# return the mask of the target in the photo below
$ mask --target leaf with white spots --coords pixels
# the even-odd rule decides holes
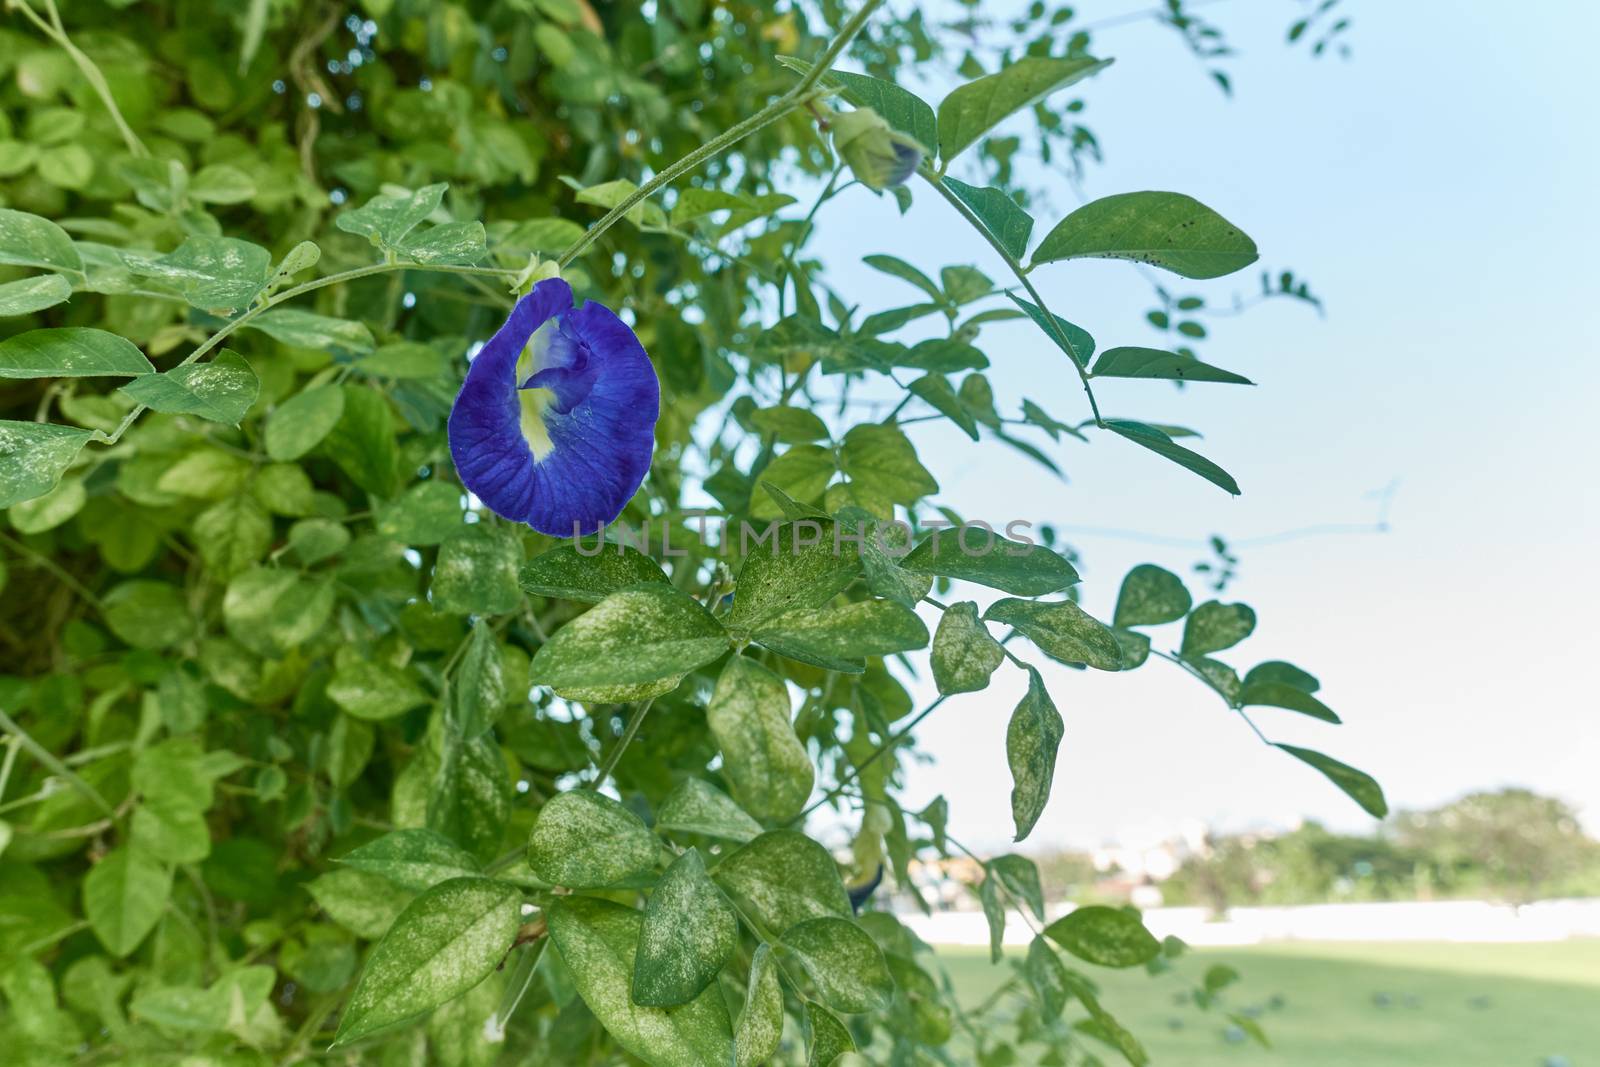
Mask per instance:
[[[1145,927],[1138,916],[1120,908],[1096,905],[1078,908],[1047,926],[1043,934],[1083,960],[1102,966],[1123,968],[1140,965],[1156,957],[1161,951],[1161,944]]]
[[[398,886],[411,890],[423,890],[448,879],[478,874],[482,870],[476,859],[441,834],[421,827],[392,831],[355,849],[338,860],[345,867],[378,875]]]
[[[721,656],[730,645],[724,627],[693,598],[669,586],[630,589],[614,593],[558,631],[535,655],[530,671],[530,681],[557,689],[640,684],[678,677]]]
[[[737,573],[734,601],[725,621],[736,630],[749,630],[789,610],[821,608],[860,574],[860,562],[851,542],[839,540],[834,521],[805,519],[776,526],[771,544],[754,546]]]
[[[739,1017],[735,1033],[735,1067],[759,1067],[776,1054],[781,1044],[784,1019],[784,1004],[777,962],[769,945],[761,943],[753,954],[747,985],[745,1004]]]
[[[30,331],[0,340],[0,378],[25,379],[59,377],[131,377],[154,372],[154,367],[136,345],[121,336],[102,330],[84,327],[63,327]]]
[[[1122,669],[1123,661],[1121,646],[1111,630],[1070,601],[1045,602],[1004,598],[991,604],[984,616],[985,620],[1012,626],[1052,658],[1068,664],[1082,663],[1101,670],[1114,671]]]
[[[521,919],[521,892],[517,887],[482,877],[463,877],[440,883],[418,896],[401,914],[370,955],[343,1014],[333,1045],[343,1045],[407,1022],[468,991],[493,972],[514,942]]]
[[[854,1013],[873,1011],[885,1007],[893,993],[894,985],[881,950],[868,934],[852,920],[829,916],[808,920],[791,927],[782,934],[779,943],[784,950],[798,960],[813,982],[823,1003],[835,1011]]]
[[[733,800],[714,786],[698,778],[687,778],[678,785],[661,804],[656,814],[656,826],[667,833],[692,833],[745,843],[762,833],[762,826]]]
[[[791,702],[784,680],[744,656],[733,656],[724,667],[706,711],[707,722],[724,756],[723,773],[740,805],[757,819],[784,823],[799,814],[814,787],[814,769],[806,749],[796,735],[791,720]]]
[[[57,485],[62,475],[93,435],[89,430],[36,422],[0,421],[0,507],[6,507],[47,494]]]
[[[1064,723],[1045,688],[1038,671],[1029,666],[1029,689],[1012,714],[1006,733],[1007,758],[1013,779],[1011,802],[1017,842],[1026,839],[1049,801],[1058,750],[1064,733]]]
[[[578,789],[556,795],[540,809],[529,838],[528,861],[535,875],[550,884],[576,889],[606,887],[624,882],[653,869],[660,844],[638,816],[617,801],[592,790]]]
[[[942,695],[979,691],[987,687],[994,671],[1004,660],[1004,651],[980,620],[976,602],[959,602],[950,605],[945,611],[934,634],[930,656],[932,671],[937,688]]]
[[[563,544],[544,552],[521,565],[518,576],[519,585],[527,594],[597,603],[610,594],[637,586],[650,584],[669,585],[670,581],[658,563],[644,553],[622,545],[607,545],[594,555],[581,551],[576,544]]]
[[[862,673],[864,658],[923,648],[930,639],[925,625],[915,613],[897,602],[883,600],[868,600],[823,609],[798,609],[776,616],[756,629],[751,638],[768,649],[795,660],[846,673]]]
[[[48,274],[0,284],[0,318],[26,315],[55,306],[67,300],[71,294],[71,284],[60,274]]]
[[[140,375],[121,388],[122,392],[155,411],[172,414],[189,414],[229,425],[238,425],[257,398],[260,386],[256,374],[240,355],[225,348],[216,358],[208,362],[179,366],[162,373]]]
[[[802,833],[789,830],[774,830],[763,834],[722,860],[712,872],[714,880],[731,895],[742,911],[775,935],[804,920],[830,915],[848,918],[853,913],[835,862],[825,848]]]
[[[1239,643],[1252,633],[1256,624],[1256,614],[1249,606],[1242,604],[1226,604],[1216,601],[1209,601],[1195,608],[1190,614],[1185,626],[1181,649],[1183,657],[1196,656],[1226,649]]]
[[[738,946],[738,915],[708,875],[699,851],[691,847],[674,861],[654,887],[644,911],[632,981],[632,1000],[640,1006],[667,1007],[690,1002],[711,984]]]
[[[641,913],[610,901],[584,897],[557,898],[547,913],[551,934],[586,1006],[621,1048],[653,1067],[705,1067],[733,1062],[733,1030],[720,988],[713,984],[688,1003],[669,1009],[634,1004],[631,991],[642,918]]]

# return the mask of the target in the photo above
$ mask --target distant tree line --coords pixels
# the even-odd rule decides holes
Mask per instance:
[[[1586,834],[1570,805],[1520,787],[1472,793],[1435,809],[1397,812],[1372,835],[1342,834],[1311,821],[1283,834],[1248,833],[1213,835],[1202,853],[1187,857],[1173,876],[1159,883],[1164,902],[1170,905],[1203,905],[1219,911],[1233,906],[1299,904],[1338,901],[1375,901],[1482,898],[1521,903],[1547,898],[1600,896],[1600,842]],[[1041,858],[1039,865],[1051,896],[1079,899],[1103,895],[1105,880],[1083,853],[1063,852]]]

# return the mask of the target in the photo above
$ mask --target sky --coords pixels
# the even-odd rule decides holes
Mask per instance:
[[[1122,574],[1144,561],[1187,575],[1199,599],[1209,597],[1190,570],[1211,533],[1239,542],[1327,524],[1371,525],[1380,513],[1373,492],[1395,483],[1388,530],[1290,537],[1242,549],[1238,577],[1223,597],[1257,609],[1256,634],[1219,657],[1240,668],[1285,658],[1317,674],[1342,727],[1264,708],[1255,717],[1270,738],[1319,749],[1377,776],[1394,808],[1435,806],[1470,790],[1520,784],[1565,798],[1600,832],[1600,702],[1588,669],[1600,644],[1594,550],[1600,543],[1600,455],[1591,426],[1600,388],[1593,251],[1600,236],[1593,200],[1600,182],[1593,110],[1600,83],[1590,50],[1600,35],[1600,6],[1349,0],[1351,59],[1313,59],[1282,41],[1299,5],[1282,0],[1237,0],[1204,8],[1234,44],[1232,100],[1218,93],[1172,31],[1143,22],[1104,31],[1095,50],[1117,62],[1080,90],[1107,159],[1085,175],[1088,197],[1142,189],[1184,191],[1216,209],[1255,237],[1265,266],[1303,275],[1326,303],[1326,316],[1287,300],[1214,322],[1204,358],[1256,380],[1257,388],[1115,380],[1096,387],[1106,414],[1190,426],[1205,434],[1197,448],[1237,477],[1238,499],[1138,447],[1112,438],[1049,447],[1068,475],[1064,483],[1000,444],[974,445],[941,420],[909,427],[947,502],[969,517],[1056,523],[1080,551],[1083,605],[1109,619]],[[1151,840],[1199,821],[1222,829],[1291,824],[1304,817],[1358,832],[1374,822],[1315,772],[1262,743],[1220,701],[1174,667],[1154,661],[1131,675],[1071,671],[1034,654],[1066,725],[1051,801],[1026,849]],[[953,833],[972,847],[1003,848],[1011,834],[1004,728],[1026,679],[1005,665],[988,691],[950,699],[918,731],[931,763],[909,769],[908,803],[946,794]],[[916,291],[861,265],[862,255],[889,251],[933,274],[945,263],[974,263],[999,282],[1007,271],[943,202],[923,191],[906,217],[858,186],[823,207],[816,246],[836,284],[875,309],[916,301]],[[1150,285],[1131,264],[1083,260],[1041,267],[1032,278],[1055,310],[1094,333],[1101,347],[1162,344],[1142,322]],[[1087,417],[1082,391],[1059,352],[1030,325],[988,326],[981,342],[1002,412],[1028,397],[1067,421]],[[1036,211],[1035,240],[1076,203],[1064,174],[1030,162],[1026,182],[1060,192]],[[1162,281],[1220,304],[1255,291],[1258,270],[1211,282]],[[1093,21],[1140,5],[1084,0],[1079,16]],[[1178,627],[1157,629],[1157,647],[1175,648]],[[934,695],[927,681],[914,690],[921,707]]]

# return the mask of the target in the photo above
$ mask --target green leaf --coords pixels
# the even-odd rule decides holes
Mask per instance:
[[[322,443],[323,452],[342,468],[357,485],[368,492],[385,498],[392,495],[399,489],[398,452],[392,412],[383,395],[375,389],[359,385],[342,386],[344,400],[342,415]]]
[[[430,594],[436,610],[469,615],[498,615],[514,611],[523,603],[518,584],[518,568],[521,562],[521,548],[514,535],[502,530],[480,525],[465,527],[441,542],[433,572]]]
[[[1234,373],[1202,362],[1190,356],[1158,349],[1135,347],[1115,347],[1102,353],[1091,371],[1093,377],[1162,379],[1252,385],[1250,380]]]
[[[622,804],[593,790],[579,789],[557,794],[541,808],[529,835],[528,864],[542,881],[573,889],[597,888],[623,883],[653,869],[660,844],[639,817]]]
[[[171,414],[188,414],[237,427],[259,394],[260,383],[254,371],[244,359],[232,350],[225,349],[209,362],[178,366],[166,372],[140,375],[121,388],[122,392],[154,411]]]
[[[260,331],[289,347],[321,351],[340,358],[356,358],[374,351],[375,343],[368,328],[362,322],[330,317],[296,308],[280,307],[266,312],[249,321],[249,327]]]
[[[138,268],[140,272],[172,282],[182,291],[187,302],[193,306],[208,309],[235,309],[248,307],[267,286],[272,276],[271,254],[268,249],[241,239],[213,236],[190,236],[175,250]]]
[[[87,502],[87,492],[82,478],[73,477],[62,481],[53,489],[44,495],[15,505],[9,509],[8,518],[15,529],[22,534],[37,534],[58,527],[80,512]]]
[[[723,859],[712,872],[712,877],[733,899],[740,909],[773,935],[781,933],[806,920],[830,915],[848,919],[853,913],[833,857],[822,846],[800,832],[775,830],[766,832]]]
[[[986,688],[995,669],[1003,662],[1005,652],[980,621],[976,602],[958,602],[950,605],[943,614],[934,635],[930,654],[931,668],[938,691],[942,695],[979,691]]]
[[[1243,685],[1236,699],[1239,706],[1271,706],[1295,711],[1334,724],[1341,723],[1339,716],[1313,695],[1287,683],[1267,681],[1257,681]]]
[[[1077,957],[1100,966],[1123,968],[1141,965],[1161,954],[1161,944],[1146,928],[1137,916],[1123,909],[1097,905],[1077,908],[1045,928],[1044,934]]]
[[[447,183],[437,183],[400,195],[377,195],[357,208],[339,214],[333,221],[340,230],[369,238],[374,245],[397,249],[408,233],[440,207]]]
[[[805,1005],[805,1025],[808,1046],[807,1067],[833,1067],[840,1064],[847,1055],[855,1051],[856,1046],[848,1028],[835,1016],[821,1005],[806,1000]]]
[[[1122,583],[1112,623],[1118,627],[1164,624],[1182,618],[1190,609],[1193,600],[1180,577],[1154,564],[1141,564],[1130,570]]]
[[[964,580],[1023,596],[1039,596],[1059,591],[1079,581],[1079,575],[1067,560],[1045,546],[1009,540],[986,527],[965,525],[936,530],[903,559],[901,566],[910,571]]]
[[[18,503],[44,495],[56,487],[63,473],[73,462],[82,448],[93,436],[92,431],[46,423],[0,420],[0,507],[8,508]]]
[[[1065,968],[1056,953],[1042,937],[1036,936],[1031,941],[1024,961],[1023,972],[1039,1002],[1041,1016],[1046,1020],[1052,1020],[1060,1016],[1070,998],[1068,977]]]
[[[802,520],[775,526],[769,546],[754,545],[737,574],[734,602],[725,622],[732,628],[748,632],[790,610],[821,608],[852,582],[861,570],[857,553],[836,536],[836,523],[825,520]]]
[[[639,912],[609,901],[583,897],[566,897],[555,900],[548,911],[550,932],[586,1006],[621,1048],[652,1067],[702,1067],[733,1062],[733,1033],[720,988],[713,984],[687,1004],[667,1010],[634,1004],[631,992],[642,918]]]
[[[726,629],[693,598],[669,586],[651,586],[615,592],[557,632],[536,653],[530,669],[530,681],[557,689],[641,684],[679,677],[718,658],[730,647]]]
[[[670,585],[670,580],[654,559],[634,549],[621,545],[606,545],[597,554],[591,554],[570,543],[557,546],[522,564],[518,573],[519,586],[528,594],[597,603],[613,593],[641,585]]]
[[[29,331],[0,341],[0,378],[20,379],[62,377],[135,376],[154,372],[154,368],[138,347],[121,336],[101,330],[83,327],[64,327]]]
[[[1256,614],[1249,606],[1242,604],[1224,604],[1218,601],[1209,601],[1194,608],[1186,623],[1180,651],[1184,657],[1197,656],[1227,649],[1241,642],[1253,632],[1256,624]]]
[[[451,688],[453,720],[463,738],[470,740],[483,736],[494,726],[509,695],[501,649],[487,623],[480,618],[474,625],[471,637]]]
[[[1004,598],[991,604],[984,616],[985,620],[1012,626],[1055,660],[1070,664],[1081,663],[1103,670],[1113,671],[1122,669],[1121,647],[1111,630],[1070,601],[1043,602]]]
[[[829,433],[827,426],[815,413],[804,408],[789,406],[776,406],[754,410],[749,417],[750,422],[760,433],[772,435],[777,442],[788,444],[799,444],[828,439]]]
[[[480,877],[462,877],[443,882],[422,893],[404,910],[368,958],[342,1017],[332,1045],[343,1045],[403,1024],[470,990],[494,971],[511,947],[520,924],[521,892],[514,886]]]
[[[788,612],[757,628],[751,635],[754,641],[784,656],[829,669],[852,673],[861,673],[864,657],[885,655],[925,647],[930,639],[926,627],[915,613],[898,603],[881,600],[870,600],[817,610],[799,610]]]
[[[358,870],[332,870],[305,884],[306,890],[333,921],[364,940],[377,941],[385,935],[413,899],[412,892],[376,875]]]
[[[191,179],[187,190],[190,198],[208,203],[233,204],[245,202],[256,195],[257,189],[253,180],[238,168],[224,164],[214,164],[201,168]]]
[[[345,390],[333,385],[324,385],[306,390],[278,405],[266,421],[262,442],[268,455],[274,461],[284,462],[299,459],[321,443],[341,420],[345,404]]]
[[[769,944],[760,943],[753,954],[747,985],[745,1004],[738,1020],[735,1035],[735,1067],[759,1067],[775,1056],[780,1047],[784,1021],[784,1006],[778,965]]]
[[[10,317],[26,315],[60,304],[71,296],[72,289],[67,279],[58,274],[47,274],[0,284],[0,317]]]
[[[379,721],[392,718],[428,703],[430,698],[405,670],[382,662],[356,657],[340,663],[327,687],[327,697],[352,717],[368,721]]]
[[[435,478],[412,486],[396,497],[380,506],[375,517],[377,532],[386,538],[406,545],[419,546],[439,544],[462,530],[464,525],[463,489],[459,485]]]
[[[49,220],[26,212],[0,208],[0,265],[12,265],[50,270],[63,270],[82,274],[83,262],[72,240],[65,230]]]
[[[1000,189],[991,187],[975,187],[947,176],[939,179],[981,222],[985,230],[1012,257],[1020,261],[1024,257],[1035,220],[1009,195]]]
[[[581,204],[590,204],[609,210],[613,209],[638,190],[638,186],[633,182],[625,179],[616,179],[581,189],[577,194],[576,201]],[[636,226],[664,230],[668,225],[666,214],[658,204],[646,199],[633,204],[624,217]]]
[[[825,487],[837,470],[833,451],[816,445],[800,445],[792,447],[762,470],[760,476],[764,483],[769,483],[788,496],[802,503],[814,502],[822,496]],[[785,513],[769,495],[758,493],[750,500],[750,517],[757,519],[777,518]]]
[[[102,610],[107,625],[115,635],[134,648],[153,650],[168,648],[188,640],[193,636],[196,624],[182,590],[165,582],[141,579],[122,582],[102,598]]]
[[[700,778],[685,778],[662,802],[656,814],[656,827],[670,833],[700,834],[741,843],[749,842],[763,831],[761,825],[723,792]]]
[[[466,265],[477,263],[487,255],[486,236],[483,224],[475,220],[444,223],[412,235],[402,242],[398,250],[408,258],[422,264],[443,264]]]
[[[263,656],[281,656],[302,645],[316,635],[332,613],[335,597],[334,588],[330,580],[303,578],[290,568],[256,567],[242,572],[230,581],[223,602],[224,620],[230,634],[242,644]],[[374,663],[372,669],[393,670]]]
[[[895,256],[884,254],[875,254],[863,257],[863,262],[874,269],[908,282],[926,293],[937,303],[942,303],[944,298],[942,290],[939,285],[914,266]]]
[[[928,155],[932,156],[938,145],[938,128],[933,109],[918,97],[888,80],[866,75],[830,69],[821,76],[821,84],[839,89],[843,98],[856,107],[869,108],[878,113],[890,127],[910,136],[923,145]],[[778,62],[802,75],[809,73],[813,65],[795,57],[777,56]]]
[[[90,869],[82,884],[84,914],[97,938],[114,957],[123,958],[133,952],[155,926],[166,907],[172,884],[171,869],[138,849],[123,846],[112,850]]]
[[[870,492],[896,503],[910,505],[922,497],[938,492],[938,484],[918,459],[914,446],[897,427],[881,424],[859,424],[846,433],[840,452],[840,469],[853,481],[860,483]]]
[[[1064,352],[1080,367],[1086,370],[1095,349],[1095,339],[1086,331],[1065,319],[1008,291],[1007,296]]]
[[[841,531],[841,542],[848,537],[859,555],[867,590],[876,596],[891,600],[913,610],[933,585],[933,578],[905,571],[896,559],[907,552],[911,533],[905,524],[882,522],[864,509],[851,506],[839,509],[836,517]]]
[[[440,350],[430,345],[411,341],[400,341],[383,345],[356,361],[355,366],[362,372],[371,376],[410,380],[424,380],[440,378],[449,373],[449,360]]]
[[[999,877],[992,872],[988,872],[978,888],[978,895],[988,928],[991,963],[997,963],[1003,958],[1003,949],[1006,912],[999,894]]]
[[[482,869],[475,858],[439,833],[423,828],[413,828],[392,831],[351,851],[337,861],[346,867],[379,876],[402,889],[421,891],[447,880],[480,874]]]
[[[743,656],[730,657],[719,678],[706,711],[707,723],[723,755],[723,774],[742,809],[761,820],[783,823],[799,815],[809,797],[814,783],[814,769],[805,748],[796,735],[791,722],[790,696],[784,680]]]
[[[1013,113],[1042,99],[1050,93],[1073,84],[1105,68],[1110,62],[1087,57],[1055,58],[1028,56],[1008,64],[998,73],[979,78],[959,87],[946,96],[938,107],[938,131],[941,162],[945,164]]]
[[[837,1012],[856,1013],[880,1010],[886,1007],[895,988],[881,950],[868,934],[852,920],[831,916],[823,916],[798,923],[784,931],[778,944],[798,961],[812,980],[823,1003]]]
[[[666,1007],[688,1003],[709,986],[739,946],[738,915],[708,875],[698,849],[690,848],[676,859],[658,881],[647,902],[640,929],[632,981],[632,999],[636,1005]]]
[[[1146,191],[1109,196],[1092,202],[1070,213],[1047,234],[1032,256],[1034,264],[1084,257],[1124,259],[1160,267],[1191,279],[1217,278],[1248,266],[1259,258],[1255,243],[1231,223],[1193,198],[1178,193]]]
[[[260,504],[247,494],[223,499],[195,518],[192,531],[196,546],[207,570],[221,579],[232,578],[260,560],[273,540],[273,521]],[[335,524],[335,528],[346,537],[343,527]]]
[[[295,523],[290,527],[287,537],[287,543],[301,563],[311,565],[333,557],[344,550],[352,541],[351,535],[343,524],[332,519],[310,518]]]
[[[1314,694],[1320,687],[1320,683],[1316,677],[1293,665],[1282,661],[1266,661],[1251,669],[1245,676],[1243,680],[1245,687],[1258,683],[1275,683],[1287,685],[1308,694]]]
[[[1000,878],[1001,883],[1019,903],[1025,904],[1041,922],[1045,916],[1045,905],[1042,885],[1038,869],[1032,860],[1018,854],[1005,854],[990,860],[988,864],[989,869]]]
[[[1174,443],[1168,433],[1154,426],[1131,420],[1105,419],[1105,427],[1118,435],[1169,459],[1197,474],[1233,495],[1239,495],[1240,491],[1236,481],[1224,470],[1201,455]]]
[[[1374,818],[1385,818],[1388,813],[1388,806],[1380,784],[1368,774],[1317,751],[1276,742],[1277,747],[1319,771]]]
[[[908,385],[909,391],[922,399],[957,424],[970,439],[976,442],[979,438],[978,425],[972,413],[962,402],[943,374],[930,373]]]
[[[1037,670],[1029,666],[1029,689],[1013,712],[1006,733],[1007,758],[1013,780],[1011,803],[1017,842],[1025,839],[1032,830],[1047,804],[1051,789],[1059,745],[1064,735],[1064,724],[1049,695]]]
[[[198,808],[169,796],[146,797],[134,810],[130,823],[133,850],[167,863],[199,863],[210,853],[210,836],[203,812]]]
[[[502,854],[511,803],[511,786],[505,757],[490,737],[466,740],[453,730],[442,730],[439,736],[440,756],[432,790],[426,801],[425,825],[451,839],[485,863]],[[442,721],[435,716],[431,723]]]

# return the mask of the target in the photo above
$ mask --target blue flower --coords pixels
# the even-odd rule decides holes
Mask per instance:
[[[591,301],[575,308],[570,286],[559,277],[538,282],[472,362],[449,418],[448,436],[452,456],[463,484],[497,514],[553,536],[577,536],[614,520],[638,488],[649,468],[659,410],[659,383],[653,366],[633,331],[605,306]]]

